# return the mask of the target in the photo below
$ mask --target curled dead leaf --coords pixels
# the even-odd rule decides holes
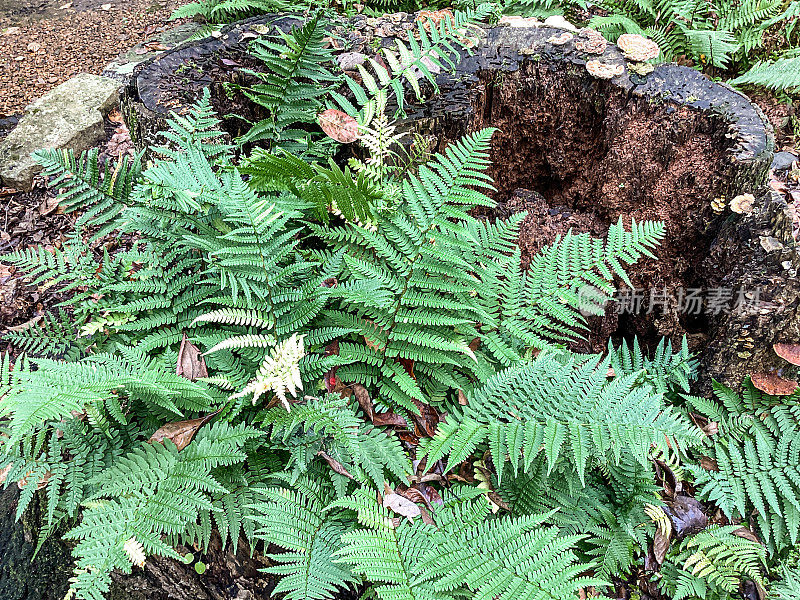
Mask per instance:
[[[793,380],[784,379],[774,372],[769,372],[765,373],[755,373],[750,375],[751,381],[755,388],[767,394],[777,396],[792,395],[798,388],[798,382]]]
[[[796,344],[780,343],[773,344],[773,349],[777,355],[793,365],[800,366],[800,345]]]
[[[341,143],[352,143],[358,139],[358,125],[356,120],[349,115],[341,111],[334,109],[327,109],[318,115],[318,122],[323,131],[331,138]]]
[[[152,443],[155,442],[163,443],[166,438],[173,442],[179,451],[185,448],[192,440],[197,431],[219,413],[215,412],[204,417],[189,420],[167,423],[154,432],[148,441]]]
[[[670,544],[670,536],[664,535],[661,529],[657,529],[653,541],[653,553],[656,561],[659,565],[663,564],[667,552]]]
[[[199,378],[203,378],[208,377],[208,371],[203,357],[198,347],[188,341],[188,336],[184,332],[178,355],[176,370],[176,374],[193,381]]]
[[[317,452],[317,456],[321,457],[326,461],[333,471],[348,478],[352,480],[354,478],[341,463],[323,451],[321,450]]]

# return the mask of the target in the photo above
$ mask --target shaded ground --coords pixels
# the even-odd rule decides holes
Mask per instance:
[[[173,10],[186,0],[0,0],[0,113],[0,137],[14,123],[7,118],[18,114],[32,101],[79,72],[101,73],[104,67],[121,53],[166,28],[174,26],[168,19]]]

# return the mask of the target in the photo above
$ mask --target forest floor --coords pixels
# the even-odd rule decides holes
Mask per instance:
[[[169,18],[175,8],[186,0],[0,0],[0,138],[15,124],[16,118],[29,103],[79,72],[100,74],[105,66],[120,54],[157,33],[175,25]]]

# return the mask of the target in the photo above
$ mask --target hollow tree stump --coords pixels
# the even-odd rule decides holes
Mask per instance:
[[[528,209],[519,240],[525,261],[542,246],[568,230],[599,233],[618,220],[663,219],[667,233],[653,260],[644,260],[630,271],[633,285],[646,291],[663,289],[673,297],[685,288],[728,289],[758,294],[758,301],[737,311],[688,316],[669,304],[646,314],[616,314],[612,304],[604,317],[592,319],[590,334],[577,350],[601,351],[608,339],[637,335],[647,344],[665,335],[677,341],[685,333],[702,360],[703,375],[736,385],[747,373],[783,366],[771,349],[773,341],[800,341],[798,309],[797,257],[793,247],[791,216],[784,202],[766,192],[765,182],[774,149],[771,129],[761,112],[743,95],[683,66],[660,65],[646,78],[626,72],[611,80],[596,80],[585,70],[586,61],[595,57],[576,50],[575,39],[559,46],[549,41],[563,30],[531,25],[527,27],[496,26],[483,30],[478,46],[464,55],[455,72],[438,75],[439,92],[422,104],[409,101],[402,127],[425,136],[437,152],[466,133],[485,127],[497,127],[491,150],[498,206],[490,218]],[[227,27],[219,38],[209,38],[165,53],[140,66],[121,97],[122,111],[137,147],[158,145],[170,111],[185,112],[207,86],[221,115],[242,99],[228,97],[225,82],[247,82],[247,76],[229,63],[255,67],[245,53],[252,38],[287,30],[299,20],[284,15],[253,18]],[[116,576],[112,600],[268,598],[266,579],[255,570],[264,561],[217,548],[206,561],[212,566],[200,577],[190,566],[150,558],[145,569],[127,577]],[[349,47],[340,50],[369,53],[376,44],[391,45],[392,35],[407,36],[414,17],[402,14],[372,20],[361,16],[334,25]],[[740,193],[752,193],[759,198],[751,215],[713,212],[714,198],[729,200]],[[63,586],[70,571],[64,546],[53,550],[60,560],[36,563],[35,569]],[[24,565],[29,553],[16,550],[0,560],[0,584]],[[10,524],[14,513],[0,512],[15,541],[7,547],[27,547],[25,534]],[[620,52],[610,44],[600,58],[605,63],[625,64]],[[223,125],[232,137],[247,130],[238,120],[226,119]],[[32,590],[11,598],[24,600],[56,598]],[[260,118],[257,106],[237,105],[251,121]],[[775,238],[783,249],[765,251],[765,238]]]
[[[463,52],[455,72],[438,74],[438,91],[420,104],[407,97],[406,116],[400,126],[425,136],[437,152],[467,133],[486,127],[496,127],[491,154],[498,206],[491,216],[529,210],[519,240],[525,264],[537,250],[568,230],[601,233],[618,220],[660,220],[666,223],[666,237],[656,252],[658,261],[644,260],[631,269],[631,281],[645,302],[659,294],[673,302],[639,314],[619,314],[619,304],[610,304],[605,318],[591,319],[591,331],[576,351],[601,352],[609,339],[637,337],[649,347],[664,335],[677,343],[685,334],[702,360],[704,374],[735,385],[746,373],[776,366],[770,344],[798,328],[790,324],[796,300],[784,261],[763,256],[759,235],[784,236],[765,185],[774,145],[771,128],[761,112],[742,94],[685,67],[664,63],[644,78],[628,71],[610,80],[594,79],[586,69],[587,60],[626,65],[621,52],[610,43],[600,57],[577,50],[579,36],[557,45],[564,31],[526,21],[521,26],[496,26],[482,30],[476,48]],[[252,38],[289,29],[297,21],[288,16],[266,16],[243,21],[228,28],[219,39],[211,39],[168,53],[142,66],[125,91],[121,104],[138,146],[154,144],[170,110],[185,110],[208,84],[219,108],[224,110],[231,102],[218,78],[210,81],[208,73],[224,56],[243,57]],[[334,38],[346,39],[349,46],[338,52],[370,52],[376,45],[391,46],[393,36],[406,39],[414,17],[403,13],[373,20],[361,16],[334,25]],[[677,305],[683,296],[698,288],[706,295],[731,293],[729,308],[709,311],[708,297],[700,315],[688,314]],[[711,210],[714,198],[724,204],[742,192],[759,196],[755,213],[749,217]],[[201,63],[195,83],[177,85],[169,79],[187,63]],[[732,314],[730,308],[755,295],[768,304],[747,308],[759,317]],[[225,121],[230,134],[237,135],[239,122]],[[750,337],[738,342],[745,319]]]

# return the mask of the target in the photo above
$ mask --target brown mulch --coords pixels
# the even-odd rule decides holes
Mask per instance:
[[[31,102],[79,72],[100,74],[105,66],[123,52],[163,30],[175,25],[167,20],[175,8],[187,2],[185,0],[62,0],[0,0],[0,119],[19,113]]]

